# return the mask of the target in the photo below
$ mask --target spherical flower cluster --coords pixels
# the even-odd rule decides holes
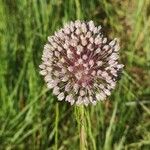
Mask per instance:
[[[71,103],[71,105],[75,104],[79,105],[82,104],[87,105],[91,103],[95,105],[97,101],[105,100],[107,96],[111,95],[111,91],[115,88],[116,83],[119,73],[123,66],[123,65],[118,63],[119,55],[118,51],[120,50],[119,44],[117,39],[110,41],[101,33],[101,26],[95,26],[93,21],[86,22],[77,20],[78,21],[68,23],[61,29],[55,32],[54,36],[48,37],[48,41],[44,48],[42,59],[43,63],[39,66],[40,68],[40,74],[43,75],[48,88],[52,90],[54,95],[56,95],[59,101],[65,100]]]

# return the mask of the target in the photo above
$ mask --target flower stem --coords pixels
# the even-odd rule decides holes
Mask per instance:
[[[84,111],[84,106],[81,106],[80,109],[80,150],[86,150],[87,141],[86,140],[85,124],[85,118],[84,113],[85,109]]]
[[[58,128],[59,114],[59,106],[57,102],[55,110],[56,111],[55,114],[56,112],[55,125],[55,150],[59,149],[58,148]]]

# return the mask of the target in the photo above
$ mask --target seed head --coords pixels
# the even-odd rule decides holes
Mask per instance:
[[[58,100],[60,101],[64,100],[70,102],[72,106],[74,103],[78,105],[82,104],[87,105],[91,103],[95,105],[97,101],[105,100],[107,96],[111,95],[111,91],[115,88],[116,82],[120,71],[123,67],[123,65],[118,63],[119,55],[118,51],[120,49],[118,41],[116,38],[112,41],[108,41],[106,37],[105,38],[101,31],[101,26],[95,26],[93,21],[86,22],[77,20],[77,21],[66,24],[63,28],[59,30],[52,36],[48,37],[48,41],[44,48],[42,59],[42,64],[39,66],[41,70],[39,74],[43,75],[48,88],[52,90],[54,95],[57,95]]]

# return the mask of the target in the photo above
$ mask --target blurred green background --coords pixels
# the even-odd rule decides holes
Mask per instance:
[[[47,40],[47,36],[51,35],[65,23],[69,21],[79,19],[88,20],[93,20],[96,25],[102,25],[104,34],[112,38],[116,37],[120,39],[121,48],[120,53],[121,57],[121,61],[125,66],[122,77],[116,88],[106,102],[99,103],[95,106],[90,106],[86,107],[84,116],[86,137],[86,149],[93,150],[149,150],[150,148],[150,73],[150,0],[0,0],[0,150],[21,150],[25,149],[30,150],[45,150],[49,149],[70,150],[76,150],[80,149],[79,138],[79,131],[78,129],[80,121],[77,116],[76,107],[64,102],[57,102],[56,98],[51,95],[51,91],[48,91],[42,77],[39,74],[39,65],[41,62],[41,58],[43,47]]]

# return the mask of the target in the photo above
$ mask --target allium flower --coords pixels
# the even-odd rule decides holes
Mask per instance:
[[[118,52],[120,48],[117,38],[109,42],[103,35],[101,32],[101,26],[96,27],[92,21],[87,22],[77,20],[77,21],[66,24],[63,28],[58,31],[52,36],[48,37],[48,43],[44,47],[42,58],[43,63],[39,66],[41,70],[39,74],[43,75],[48,88],[53,90],[53,94],[56,95],[59,101],[65,100],[71,103],[71,105],[75,103],[75,104],[79,105],[81,104],[88,105],[89,103],[96,104],[97,101],[104,100],[111,94],[111,90],[115,88],[117,78],[121,69],[122,69],[123,65],[118,63],[119,56]]]

